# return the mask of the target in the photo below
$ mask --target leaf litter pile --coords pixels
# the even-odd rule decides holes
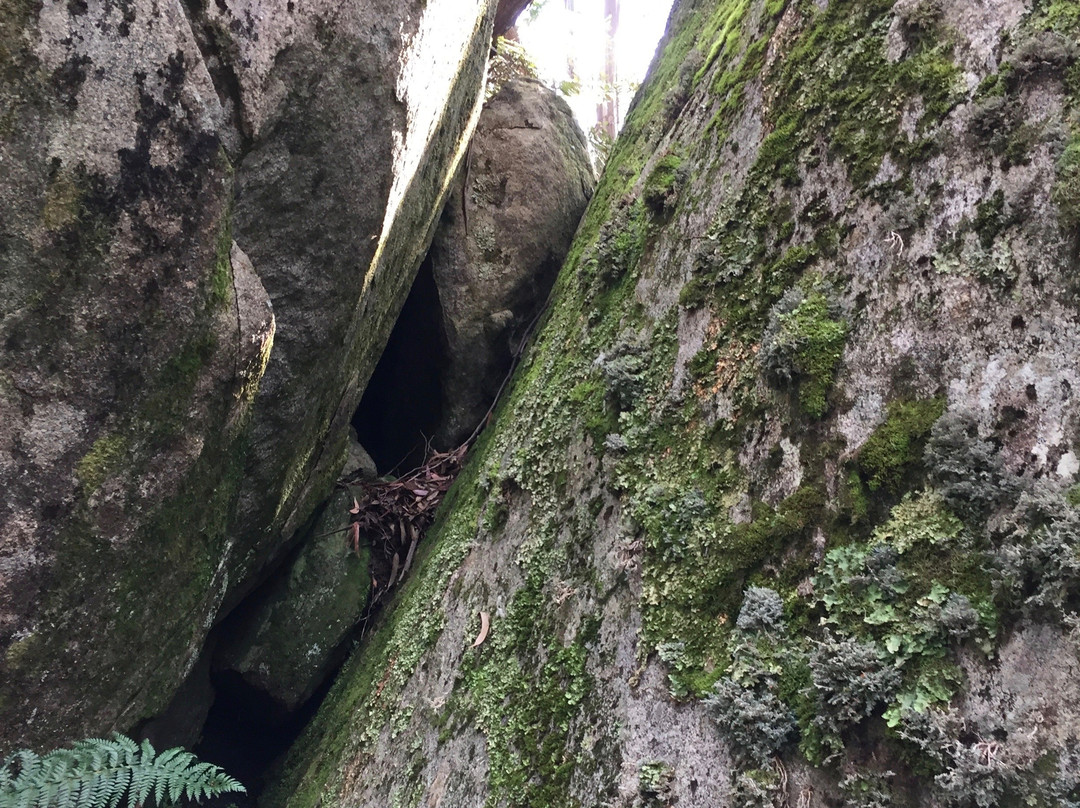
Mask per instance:
[[[350,484],[349,488],[354,494],[350,515],[348,539],[353,550],[359,554],[361,540],[368,542],[371,548],[372,606],[378,603],[389,591],[402,582],[411,568],[418,545],[434,520],[436,510],[461,468],[469,445],[467,441],[453,451],[432,453],[423,464],[398,479],[363,481]]]
[[[513,352],[509,367],[486,413],[469,437],[458,448],[445,452],[432,452],[419,467],[399,478],[362,481],[355,477],[343,481],[354,496],[350,510],[350,527],[346,530],[351,548],[359,554],[361,541],[367,541],[371,547],[370,565],[372,592],[363,622],[365,628],[375,609],[392,589],[404,581],[412,566],[418,545],[433,522],[438,507],[462,467],[468,449],[491,420],[496,406],[508,384],[547,305],[540,308]],[[490,629],[490,615],[481,611],[481,630],[474,643],[474,648],[484,642]]]

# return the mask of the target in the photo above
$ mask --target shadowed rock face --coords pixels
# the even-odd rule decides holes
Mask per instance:
[[[1080,794],[1077,605],[1080,601],[1078,221],[1080,19],[1073,4],[1001,0],[804,2],[681,0],[555,285],[552,307],[492,423],[463,470],[409,583],[290,755],[264,804],[302,808],[352,805],[715,806],[782,805],[1068,805]]]
[[[282,713],[295,711],[314,693],[344,656],[341,646],[361,616],[367,604],[371,582],[368,570],[368,550],[365,544],[356,554],[346,539],[352,495],[343,490],[332,497],[295,558],[275,578],[245,602],[229,620],[236,624],[223,626],[222,634],[228,637],[215,651],[214,669],[234,671],[252,688],[267,695]]]
[[[478,111],[494,3],[476,1],[215,3],[16,0],[0,10],[0,463],[0,748],[132,727],[162,708],[197,657],[203,638],[219,613],[247,592],[326,492],[344,459],[348,421],[425,250],[442,197]]]
[[[585,142],[568,106],[554,92],[535,80],[521,79],[510,82],[486,104],[466,158],[445,209],[430,254],[441,307],[448,362],[442,374],[443,418],[433,439],[440,450],[458,445],[473,432],[500,388],[514,356],[545,302],[595,185]]]
[[[6,3],[3,12],[3,108],[0,250],[2,356],[0,366],[0,647],[0,746],[96,728],[108,729],[119,716],[167,691],[217,604],[221,535],[209,535],[227,505],[212,492],[221,479],[272,338],[273,320],[265,291],[240,252],[233,252],[226,214],[232,187],[219,133],[222,111],[180,4]],[[199,511],[188,511],[191,497],[202,503]],[[162,672],[161,653],[173,657]]]

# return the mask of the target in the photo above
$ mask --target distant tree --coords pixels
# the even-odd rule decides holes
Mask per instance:
[[[605,4],[604,10],[606,26],[604,72],[603,76],[604,96],[597,107],[597,120],[604,133],[613,141],[618,133],[619,106],[618,77],[615,42],[619,23],[620,0],[604,0]],[[572,0],[566,1],[572,4]]]

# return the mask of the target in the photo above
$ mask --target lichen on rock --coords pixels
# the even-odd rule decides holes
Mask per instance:
[[[1076,84],[1066,47],[1034,61],[1022,51],[1025,81],[1004,80],[1006,54],[1044,31],[1075,37],[1079,20],[1057,3],[1033,11],[1022,3],[806,2],[677,2],[663,44],[611,156],[555,288],[551,311],[442,513],[429,554],[369,645],[349,663],[322,712],[281,769],[270,804],[298,806],[359,803],[535,805],[558,804],[649,804],[654,796],[683,805],[790,804],[813,799],[896,805],[1061,804],[1080,782],[1069,744],[1080,713],[1070,694],[1055,716],[1015,673],[1015,641],[1055,672],[1073,616],[1063,557],[1073,523],[1058,510],[1075,478],[1076,398],[1075,230],[1060,218],[1062,151],[1076,125]],[[1000,81],[1015,116],[1034,128],[1005,145],[971,136],[988,87]],[[962,457],[978,464],[978,491],[962,486]],[[491,614],[490,636],[473,649],[479,612]],[[1050,492],[1058,504],[1034,506],[1020,492]],[[1005,713],[1017,698],[1030,706],[1014,725]],[[1030,567],[1017,563],[1027,547],[1042,561]]]

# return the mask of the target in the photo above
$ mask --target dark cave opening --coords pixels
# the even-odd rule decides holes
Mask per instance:
[[[232,671],[218,671],[211,675],[215,696],[204,726],[201,739],[193,751],[201,759],[218,765],[242,783],[248,791],[242,795],[229,795],[223,804],[234,803],[240,808],[257,806],[268,775],[277,760],[288,751],[314,716],[330,688],[334,676],[329,677],[315,694],[301,707],[290,713],[285,711],[266,694],[247,683],[240,674]]]
[[[441,421],[443,409],[442,379],[447,363],[447,350],[442,321],[442,312],[430,256],[425,258],[395,326],[352,420],[360,442],[374,461],[380,474],[404,471],[420,465],[425,459],[427,443]]]

